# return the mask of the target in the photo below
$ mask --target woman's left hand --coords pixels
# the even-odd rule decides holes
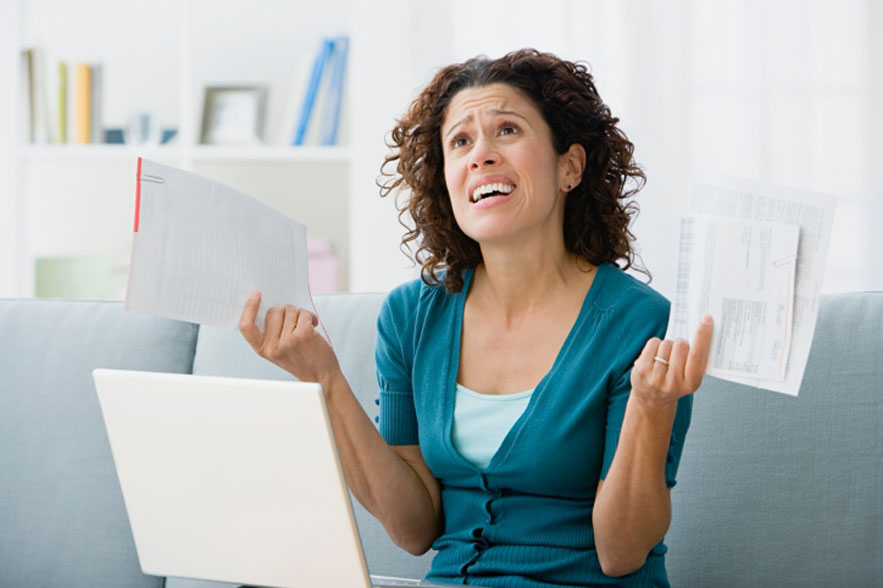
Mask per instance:
[[[707,315],[698,328],[692,346],[685,339],[663,340],[655,337],[648,340],[641,354],[635,362],[630,378],[633,395],[651,405],[672,406],[680,398],[696,391],[700,386],[705,370],[711,342],[712,326],[711,316]]]

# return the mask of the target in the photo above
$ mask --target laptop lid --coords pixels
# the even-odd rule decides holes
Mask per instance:
[[[221,581],[280,588],[310,586],[315,588],[366,587],[371,586],[322,391],[318,384],[101,369],[95,369],[93,375],[142,570],[145,574]]]

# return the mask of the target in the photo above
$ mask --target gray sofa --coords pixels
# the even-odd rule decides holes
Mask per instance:
[[[667,538],[669,575],[674,586],[880,586],[883,575],[883,293],[855,293],[823,298],[815,338],[800,396],[796,399],[708,378],[696,396],[693,419],[673,496],[674,518]],[[125,312],[118,303],[21,300],[0,300],[0,587],[28,588],[161,587],[166,580],[141,574],[91,377],[92,368],[101,367],[260,378],[288,378],[287,374],[256,356],[237,333]],[[377,413],[372,347],[381,293],[319,296],[316,300],[346,375],[370,416]],[[416,559],[393,546],[375,521],[356,504],[357,518],[371,573],[421,576],[429,566],[431,554]],[[167,587],[200,584],[170,578]]]

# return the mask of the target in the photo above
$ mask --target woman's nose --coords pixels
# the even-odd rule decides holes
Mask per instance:
[[[471,169],[479,169],[483,167],[495,165],[499,162],[500,158],[494,146],[493,142],[483,137],[479,137],[474,144],[470,157],[470,165]]]

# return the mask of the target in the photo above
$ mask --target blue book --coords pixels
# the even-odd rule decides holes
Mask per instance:
[[[314,107],[322,76],[326,63],[334,48],[334,42],[330,39],[323,39],[314,63],[310,78],[304,98],[303,105],[293,141],[293,146],[303,145],[311,114]]]
[[[328,93],[326,107],[324,111],[321,129],[321,144],[327,146],[336,145],[341,113],[343,88],[349,40],[345,35],[334,39],[334,49],[332,61],[331,78]]]

